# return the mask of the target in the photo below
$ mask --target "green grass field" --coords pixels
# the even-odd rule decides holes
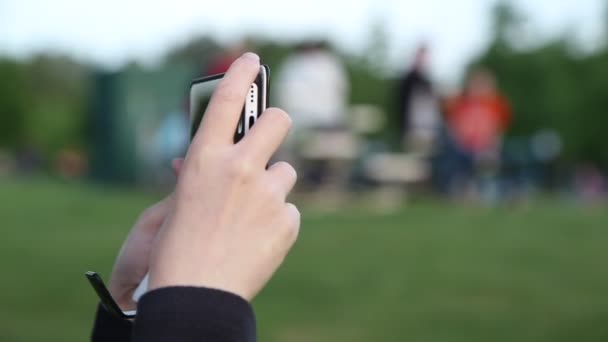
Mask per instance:
[[[260,341],[468,341],[608,341],[608,211],[603,208],[588,209],[549,200],[526,208],[485,209],[443,204],[413,204],[394,214],[381,216],[357,207],[334,214],[323,214],[305,210],[300,240],[285,264],[254,304],[257,314]],[[87,340],[97,299],[83,277],[85,270],[96,270],[108,277],[115,253],[140,210],[155,201],[160,196],[122,190],[105,190],[101,187],[63,184],[49,181],[5,181],[0,181],[0,266],[0,341],[25,341],[66,342]]]

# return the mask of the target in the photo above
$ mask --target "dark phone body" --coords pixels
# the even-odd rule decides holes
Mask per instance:
[[[214,90],[218,82],[226,75],[223,73],[194,79],[191,83],[190,90],[190,98],[191,140],[197,131],[212,94],[209,90]],[[266,108],[268,103],[268,93],[270,70],[268,65],[264,64],[260,66],[260,70],[254,82],[257,87],[257,118],[261,115]],[[255,123],[253,122],[246,123],[245,102],[244,104],[239,121],[239,123],[235,128],[234,143],[240,141],[244,136],[247,130],[240,129],[248,125],[251,126]],[[196,92],[197,88],[210,83],[207,93]],[[249,94],[245,101],[250,101]],[[210,84],[211,82],[215,82],[215,84]]]

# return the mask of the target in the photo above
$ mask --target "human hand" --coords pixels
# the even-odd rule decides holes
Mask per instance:
[[[294,205],[286,202],[286,198],[296,182],[296,172],[288,163],[280,162],[265,169],[271,157],[285,138],[291,126],[291,118],[280,109],[267,109],[250,131],[240,142],[233,144],[233,137],[247,93],[260,68],[259,58],[249,52],[236,60],[218,86],[212,97],[199,129],[189,148],[176,189],[174,209],[161,231],[151,256],[149,290],[172,286],[190,286],[214,288],[230,292],[250,301],[261,290],[282,262],[297,238],[300,224],[300,213]]]
[[[174,203],[174,196],[171,195],[147,209],[141,214],[131,230],[118,255],[110,278],[109,287],[109,292],[121,309],[125,311],[134,309],[136,305],[132,298],[133,293],[148,271],[149,265],[149,261],[151,249],[161,227],[164,223],[167,216],[173,207]],[[184,159],[175,159],[172,163],[174,173],[178,176]]]

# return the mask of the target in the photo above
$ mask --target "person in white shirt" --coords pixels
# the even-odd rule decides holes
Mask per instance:
[[[324,43],[307,43],[300,46],[295,53],[286,60],[281,69],[276,83],[277,87],[277,98],[279,105],[289,111],[297,129],[305,129],[321,127],[339,127],[345,124],[346,109],[349,90],[347,73],[340,59],[328,49]]]

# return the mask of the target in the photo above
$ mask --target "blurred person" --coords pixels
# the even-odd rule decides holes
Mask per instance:
[[[57,154],[55,158],[55,169],[62,178],[67,179],[75,179],[83,177],[87,173],[88,169],[88,162],[85,155],[77,149],[73,148],[62,148]]]
[[[259,59],[255,54],[247,53],[235,61],[213,96],[202,123],[183,161],[173,162],[178,178],[174,193],[144,212],[133,227],[116,260],[109,285],[109,293],[121,310],[138,310],[133,322],[112,315],[103,305],[99,305],[92,336],[93,342],[110,341],[240,341],[256,341],[256,323],[250,303],[266,284],[283,261],[298,236],[300,221],[299,209],[285,200],[296,182],[296,172],[288,163],[278,162],[267,168],[269,160],[286,136],[292,121],[284,111],[274,108],[267,109],[247,136],[237,144],[233,143],[234,130],[241,114],[243,100],[259,70]],[[148,291],[136,304],[132,298],[133,292],[148,271],[150,275]]]
[[[334,157],[327,155],[321,156],[311,151],[311,155],[303,158],[304,150],[317,149],[306,145],[318,140],[329,141],[337,141],[341,144],[347,140],[343,137],[349,134],[347,126],[347,106],[349,94],[349,82],[347,72],[340,58],[330,50],[325,42],[309,42],[299,45],[294,53],[286,59],[276,80],[276,98],[280,106],[289,112],[294,122],[295,130],[281,153],[292,162],[299,163],[304,169],[303,177],[310,183],[322,183],[331,178],[328,165]],[[340,146],[334,146],[336,151],[341,150]]]
[[[450,136],[454,143],[454,157],[456,161],[452,184],[456,191],[463,191],[468,192],[472,195],[481,195],[494,198],[497,196],[495,177],[500,164],[500,153],[502,138],[510,123],[512,114],[507,99],[498,91],[494,75],[488,69],[478,68],[470,73],[462,94],[448,100],[446,108],[446,120]]]
[[[28,143],[23,147],[18,150],[16,155],[17,167],[19,174],[31,174],[40,171],[44,167],[45,161],[42,153],[39,147]]]
[[[605,199],[606,195],[608,183],[605,176],[604,176],[599,168],[590,163],[585,163],[576,167],[574,177],[574,190],[577,197],[579,199],[583,202],[589,204],[598,203]]]
[[[282,66],[276,83],[277,87],[277,101],[284,108],[289,111],[298,130],[321,127],[344,127],[346,119],[346,109],[349,92],[349,83],[346,70],[340,58],[330,51],[326,43],[322,42],[312,42],[299,45],[294,54],[288,57]]]
[[[429,53],[428,47],[423,44],[417,50],[411,67],[399,81],[397,88],[397,120],[400,143],[410,152],[424,156],[430,155],[436,147],[442,121],[438,99],[434,92],[433,85],[428,75]]]
[[[154,134],[152,144],[155,157],[155,161],[153,165],[157,177],[156,182],[159,184],[165,184],[170,178],[170,171],[166,169],[165,165],[169,165],[170,161],[177,156],[182,156],[186,150],[189,142],[190,130],[189,119],[188,114],[178,110],[168,112],[162,119]]]
[[[15,170],[16,163],[15,159],[13,155],[7,151],[1,148],[0,149],[0,177],[6,176],[12,174]]]

